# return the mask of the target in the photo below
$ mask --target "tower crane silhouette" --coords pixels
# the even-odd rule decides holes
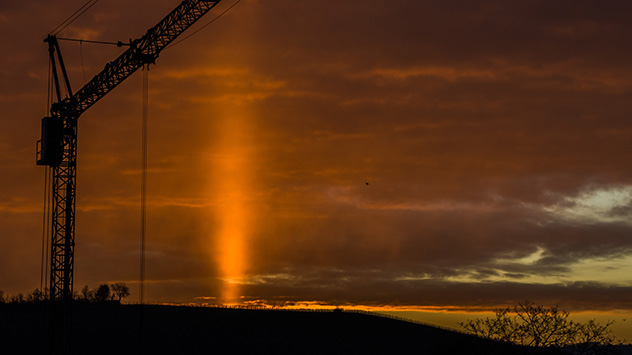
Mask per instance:
[[[129,48],[117,58],[107,63],[102,71],[95,76],[74,94],[72,90],[56,35],[50,35],[44,40],[48,45],[56,101],[50,106],[50,115],[42,119],[41,139],[37,143],[37,165],[50,166],[52,171],[52,190],[50,267],[49,298],[53,306],[52,323],[53,354],[70,354],[70,309],[73,292],[75,229],[76,176],[77,162],[77,121],[82,114],[140,68],[155,63],[159,53],[188,28],[202,17],[221,1],[184,0],[171,12],[141,37],[130,41]]]

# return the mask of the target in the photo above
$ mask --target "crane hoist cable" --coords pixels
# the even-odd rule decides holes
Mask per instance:
[[[100,0],[89,0],[77,10],[70,16],[54,29],[48,33],[50,35],[56,35],[80,17],[98,2]]]
[[[149,64],[143,66],[142,112],[141,125],[141,144],[142,148],[141,159],[141,208],[140,249],[139,282],[139,317],[138,340],[140,354],[144,354],[143,337],[145,320],[144,311],[144,304],[146,261],[145,257],[146,247],[146,202],[147,188],[148,136],[147,132],[148,120],[148,100],[149,102],[148,88]]]
[[[148,80],[149,66],[145,65],[143,68],[143,105],[142,110],[141,139],[142,150],[141,167],[141,224],[140,247],[140,275],[139,298],[139,304],[144,304],[145,269],[146,232],[146,203],[147,181],[147,161],[148,151],[147,136],[148,114]]]

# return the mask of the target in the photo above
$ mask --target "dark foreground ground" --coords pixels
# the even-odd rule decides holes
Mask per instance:
[[[554,351],[547,352],[488,341],[460,333],[423,325],[365,314],[349,312],[310,312],[162,306],[150,305],[143,308],[143,328],[141,333],[140,320],[141,308],[136,305],[104,304],[87,304],[75,303],[73,307],[72,354],[79,354],[264,354],[498,354],[562,354]],[[42,313],[49,308],[43,304],[0,304],[0,354],[48,354],[49,347],[47,339],[48,323]]]

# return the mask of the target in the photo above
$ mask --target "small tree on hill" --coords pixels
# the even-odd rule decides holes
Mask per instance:
[[[114,283],[111,287],[113,294],[117,297],[119,302],[124,298],[130,295],[129,288],[125,283]]]

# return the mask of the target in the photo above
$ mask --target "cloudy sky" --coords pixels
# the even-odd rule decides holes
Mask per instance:
[[[631,67],[632,3],[625,1],[320,0],[244,0],[201,32],[164,51],[149,73],[149,159],[147,228],[147,301],[227,303],[242,302],[418,307],[438,309],[488,309],[529,299],[575,311],[630,312],[632,305],[632,179]],[[79,7],[84,0],[37,0],[0,3],[0,47],[0,106],[3,128],[0,132],[0,290],[12,294],[40,287],[45,168],[34,165],[40,119],[47,114],[47,34]],[[87,111],[79,121],[76,234],[75,289],[118,281],[129,283],[136,298],[139,269],[142,74],[138,72]],[[58,36],[111,42],[139,38],[180,2],[172,0],[140,1],[102,0]],[[61,41],[62,51],[76,91],[125,48]],[[200,28],[236,1],[224,0],[192,29]]]

